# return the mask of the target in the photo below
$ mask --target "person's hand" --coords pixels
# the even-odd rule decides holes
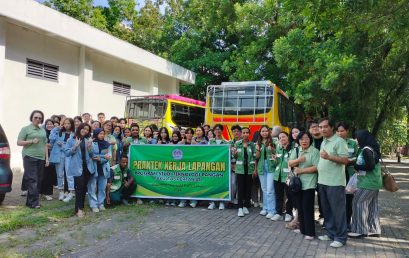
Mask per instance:
[[[324,150],[320,152],[320,157],[327,160],[329,159],[329,154]]]
[[[252,177],[255,178],[258,176],[257,170],[256,169],[253,173]]]
[[[81,144],[82,140],[78,138],[76,140],[75,147],[77,147]]]
[[[271,156],[271,160],[276,160],[276,154],[272,154]]]
[[[92,145],[93,141],[91,140],[89,140],[87,144],[87,146],[89,149]]]
[[[61,141],[57,141],[57,145],[62,146],[63,144],[63,142]]]
[[[94,156],[92,159],[96,161],[100,161],[100,157],[98,156]]]
[[[108,153],[104,155],[104,158],[107,160],[109,160],[111,157]]]
[[[231,150],[234,156],[235,155],[237,154],[237,149],[234,147],[232,147]]]
[[[298,167],[296,167],[294,168],[294,172],[297,176],[298,175],[302,174],[302,169]]]
[[[298,163],[304,163],[306,160],[305,156],[303,155],[301,155],[298,159]]]
[[[129,182],[128,181],[124,181],[124,187],[127,188],[129,187]]]
[[[49,160],[47,158],[45,161],[45,167],[48,167],[49,165]]]
[[[52,147],[53,146],[49,143],[46,144],[47,148],[47,149],[51,149]]]
[[[116,143],[116,141],[112,141],[111,140],[110,145],[115,145]]]
[[[261,149],[259,144],[256,144],[256,151],[260,151],[260,149]]]
[[[36,144],[40,141],[39,140],[38,138],[34,138],[33,140],[32,138],[32,144]]]

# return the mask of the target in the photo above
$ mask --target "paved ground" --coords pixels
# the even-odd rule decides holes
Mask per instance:
[[[258,214],[258,209],[251,210],[251,214],[243,218],[237,217],[237,210],[233,209],[208,211],[203,207],[194,209],[190,208],[180,208],[159,206],[147,217],[137,233],[125,230],[116,233],[95,245],[64,255],[68,257],[240,257],[388,257],[409,257],[409,164],[403,164],[389,163],[388,166],[402,188],[397,193],[381,192],[380,199],[382,234],[381,238],[349,239],[346,247],[336,249],[329,247],[329,243],[316,240],[312,241],[303,240],[302,236],[284,228],[284,222],[271,222]],[[5,204],[14,204],[21,203],[21,198],[14,193],[6,198]],[[322,230],[317,227],[318,233]]]

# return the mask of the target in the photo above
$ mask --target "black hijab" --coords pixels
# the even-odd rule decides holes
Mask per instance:
[[[365,147],[369,147],[373,149],[375,153],[375,162],[377,163],[379,160],[381,155],[380,150],[380,146],[378,142],[377,142],[375,138],[368,130],[364,129],[362,130],[360,130],[356,131],[355,135],[358,142],[360,148],[362,149]]]
[[[99,144],[98,145],[100,151],[106,149],[108,149],[110,145],[107,141],[103,140],[99,140],[98,138],[98,134],[104,130],[101,128],[96,128],[94,131],[94,137],[95,137],[93,141]]]

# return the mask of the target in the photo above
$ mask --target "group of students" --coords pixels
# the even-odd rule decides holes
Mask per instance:
[[[238,208],[238,216],[243,217],[250,212],[250,206],[261,207],[260,215],[275,221],[283,220],[289,222],[286,227],[304,235],[306,240],[312,240],[316,238],[314,214],[315,195],[317,191],[320,216],[328,234],[317,237],[321,240],[332,240],[331,247],[340,247],[346,244],[347,237],[379,236],[381,232],[379,220],[378,195],[382,182],[379,163],[380,155],[379,145],[371,134],[366,130],[360,130],[355,133],[355,139],[348,138],[348,126],[344,123],[335,124],[328,118],[310,122],[306,132],[301,128],[293,128],[289,134],[279,127],[269,128],[266,124],[258,130],[256,139],[250,139],[251,132],[248,127],[232,126],[233,138],[230,142],[223,138],[223,125],[217,124],[211,129],[208,125],[185,129],[179,128],[169,133],[166,127],[145,126],[142,138],[138,124],[134,123],[128,126],[126,120],[113,117],[107,121],[103,113],[98,113],[98,120],[91,120],[90,114],[86,113],[73,119],[55,115],[44,121],[44,114],[36,109],[30,116],[30,124],[22,129],[18,137],[18,145],[23,146],[23,159],[24,171],[22,190],[27,190],[27,198],[26,205],[31,208],[40,208],[39,197],[42,193],[47,200],[52,200],[52,193],[55,182],[59,190],[59,200],[67,202],[71,201],[75,194],[75,212],[78,217],[84,217],[84,197],[88,195],[90,208],[94,212],[105,210],[105,204],[120,202],[128,205],[128,198],[134,191],[137,186],[128,169],[128,150],[130,144],[229,144],[231,148],[232,201]],[[358,189],[354,195],[345,194],[345,185],[354,173],[358,173]],[[292,192],[287,184],[290,175],[299,176],[303,188],[298,192]],[[181,200],[178,204],[173,200],[168,200],[165,204],[185,207],[189,200]],[[190,199],[189,205],[194,208],[199,202]],[[216,202],[209,202],[208,209],[216,208]],[[225,202],[219,202],[219,209],[225,209]]]

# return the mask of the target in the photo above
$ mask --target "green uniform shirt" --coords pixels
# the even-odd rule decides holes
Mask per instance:
[[[218,144],[216,140],[215,138],[214,138],[210,140],[209,143],[210,145],[217,144]],[[223,138],[222,138],[220,143],[219,144],[229,144],[230,142],[228,141]]]
[[[266,150],[266,159],[268,163],[268,173],[274,173],[276,168],[276,162],[270,159],[272,156],[272,152],[271,148],[266,148],[265,144],[262,144],[261,147],[260,151],[260,155],[257,161],[257,173],[261,175],[265,174],[264,173],[264,165],[265,161],[264,156],[264,150]]]
[[[111,145],[111,154],[110,152],[111,157],[109,161],[109,162],[111,165],[114,157],[114,155],[112,154],[116,153],[117,149],[117,146],[116,139],[113,135],[109,134],[110,135],[106,135],[104,139],[106,141],[110,144],[112,143],[110,142],[115,142],[115,144]]]
[[[329,186],[345,186],[346,184],[345,165],[321,158],[320,159],[318,165],[318,183]],[[348,157],[348,147],[346,141],[340,137],[335,134],[332,137],[324,139],[321,145],[321,151],[326,151],[329,155],[333,156],[342,157]]]
[[[121,188],[122,187],[124,178],[128,177],[128,169],[126,168],[122,171],[119,165],[115,165],[112,169],[113,173],[113,178],[111,187],[110,192],[115,192]]]
[[[290,170],[288,167],[288,161],[291,154],[291,150],[289,151],[280,147],[280,148],[277,149],[276,157],[276,168],[274,176],[274,180],[280,182],[285,183],[289,174]]]
[[[358,181],[357,183],[357,187],[361,189],[376,190],[382,189],[383,185],[382,179],[381,168],[380,163],[379,162],[375,164],[375,168],[374,169],[370,171],[366,171],[365,175],[361,175],[361,173],[359,173],[357,177]],[[363,150],[360,150],[358,155],[358,159],[364,161],[363,154]]]
[[[307,149],[305,150],[301,150],[301,147],[297,147],[299,148],[299,156],[303,155],[305,157],[306,161],[298,165],[299,168],[306,168],[314,166],[318,166],[319,161],[320,157],[319,151],[312,145]],[[313,173],[303,173],[299,176],[302,183],[302,190],[313,189],[315,189],[317,185],[318,177],[318,176],[317,172]],[[296,149],[293,149],[289,159],[293,160],[297,159],[297,153]]]
[[[358,152],[358,147],[356,141],[353,141],[355,140],[349,138],[349,139],[346,140],[348,148],[348,158],[357,160],[356,159]],[[351,177],[352,177],[355,172],[354,167],[353,165],[348,165],[347,168],[346,168],[350,178]]]
[[[243,142],[244,141],[240,140],[235,142],[235,147],[237,151],[236,166],[236,174],[244,174],[244,153],[245,149],[243,145]],[[253,174],[255,166],[255,145],[252,141],[248,142],[247,150],[248,162],[248,174]]]
[[[36,127],[32,124],[31,124],[27,126],[22,128],[18,136],[18,140],[25,141],[30,141],[36,138],[40,141],[39,142],[35,144],[34,143],[29,145],[24,146],[22,152],[23,157],[27,156],[35,158],[42,160],[45,160],[45,146],[47,142],[46,130],[40,127]]]

